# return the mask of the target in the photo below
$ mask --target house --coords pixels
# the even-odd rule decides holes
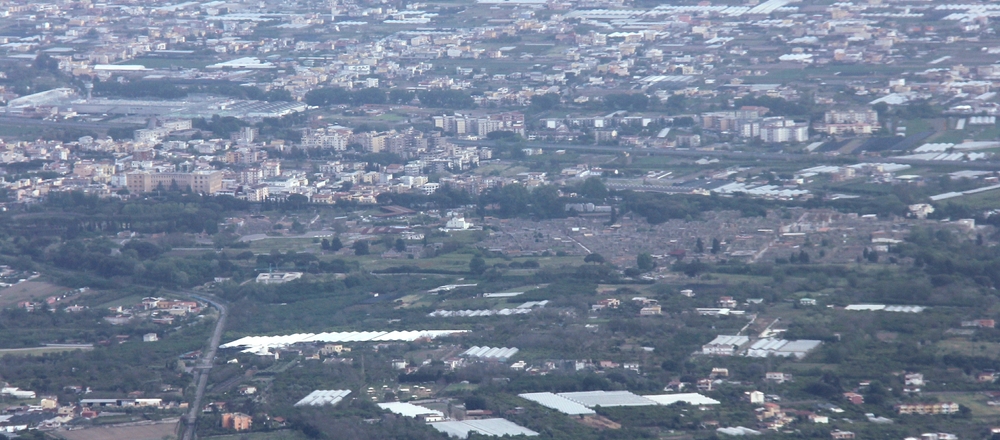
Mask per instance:
[[[790,373],[777,372],[765,372],[765,381],[772,381],[778,383],[782,383],[791,381],[793,377]]]
[[[729,372],[728,368],[721,368],[715,367],[717,368],[713,368],[709,376],[713,378],[718,377],[727,377],[729,376]]]
[[[864,396],[860,394],[852,392],[846,392],[848,393],[843,393],[843,397],[851,403],[855,405],[860,405],[864,404]]]
[[[238,390],[239,394],[244,395],[252,395],[256,393],[258,389],[254,386],[248,385],[241,385]]]
[[[758,408],[756,411],[758,420],[762,420],[779,416],[782,413],[780,405],[773,403],[764,403],[762,408]]]
[[[810,298],[801,298],[799,302],[801,306],[815,306],[818,302],[814,299]]]
[[[851,440],[855,439],[855,435],[853,432],[849,431],[833,430],[835,431],[831,431],[831,437],[836,440]]]
[[[995,382],[996,378],[996,372],[979,372],[976,377],[978,382]]]
[[[958,438],[955,434],[947,433],[924,433],[920,436],[919,440],[958,440]]]
[[[923,374],[919,373],[908,373],[904,375],[904,384],[908,386],[921,386],[925,384]]]
[[[899,414],[939,415],[940,414],[954,414],[959,412],[960,406],[954,402],[940,402],[938,403],[931,403],[923,404],[919,403],[915,404],[904,404],[896,405],[895,408]]]
[[[977,320],[963,321],[961,323],[962,328],[963,327],[992,328],[995,328],[995,320],[989,319],[981,319]]]
[[[155,333],[148,333],[143,335],[143,341],[146,342],[153,342],[158,341],[158,335]]]
[[[617,368],[621,365],[619,364],[609,360],[600,360],[598,364],[600,368]]]
[[[762,404],[765,400],[765,396],[763,392],[757,391],[752,391],[746,393],[748,397],[751,404]]]
[[[678,292],[683,296],[691,298],[695,296],[695,293],[690,289],[685,289]]]
[[[657,304],[644,307],[640,310],[640,316],[646,316],[661,315],[661,306]]]
[[[829,422],[829,418],[828,416],[820,415],[813,413],[808,416],[808,419],[812,422],[818,424],[828,424]]]
[[[908,206],[908,208],[910,215],[919,219],[926,219],[929,214],[934,212],[934,207],[929,204],[914,204]]]
[[[698,391],[712,391],[713,387],[713,383],[711,379],[699,379],[696,384]]]
[[[731,309],[737,307],[737,302],[730,296],[723,296],[718,299],[717,303],[720,308],[729,308]]]
[[[609,308],[617,309],[620,306],[621,302],[619,299],[613,298],[609,298],[601,300],[596,304],[593,304],[591,307],[593,311],[597,311],[602,309]]]

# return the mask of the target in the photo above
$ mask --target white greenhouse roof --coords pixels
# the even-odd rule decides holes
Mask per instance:
[[[312,406],[335,405],[341,401],[341,400],[352,392],[349,390],[315,390],[295,404],[295,406]]]
[[[420,415],[426,415],[430,414],[442,417],[445,415],[441,412],[405,402],[390,402],[388,403],[379,403],[378,406],[383,409],[402,416],[411,417],[416,417]]]
[[[555,394],[547,392],[529,393],[519,394],[519,397],[535,402],[541,405],[568,415],[591,415],[596,414],[595,411],[585,406]]]
[[[341,342],[399,341],[408,342],[423,338],[431,339],[466,332],[466,330],[424,330],[422,331],[392,331],[388,332],[380,331],[356,332],[332,332],[316,334],[312,333],[302,333],[289,335],[269,336],[249,336],[221,345],[220,348],[246,348],[254,352],[265,352],[268,348],[283,347],[297,343],[318,342],[332,343]]]
[[[719,401],[697,393],[681,393],[679,394],[647,395],[642,397],[653,401],[661,405],[670,405],[675,403],[682,402],[692,405],[715,405],[720,403]]]
[[[463,439],[467,438],[470,431],[489,436],[515,436],[519,435],[532,436],[537,436],[538,433],[501,418],[492,418],[490,419],[437,422],[428,424],[433,428],[452,437]]]
[[[560,393],[559,395],[565,398],[576,402],[588,407],[602,406],[606,407],[629,406],[648,406],[657,404],[655,402],[627,391],[590,391],[586,392],[580,392]]]

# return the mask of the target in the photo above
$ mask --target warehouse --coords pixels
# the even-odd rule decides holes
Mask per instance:
[[[747,351],[746,356],[751,357],[765,357],[774,356],[803,358],[810,352],[822,344],[822,341],[816,340],[802,340],[790,341],[782,339],[764,338],[753,343]]]
[[[720,335],[710,342],[702,346],[702,353],[706,355],[717,355],[730,356],[734,355],[745,345],[749,342],[749,337],[745,336],[738,336]]]

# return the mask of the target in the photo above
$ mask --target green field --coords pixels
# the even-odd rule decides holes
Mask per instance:
[[[299,431],[281,430],[282,431],[246,433],[228,435],[205,437],[205,439],[220,440],[305,440],[309,438]]]
[[[38,347],[36,348],[1,349],[0,350],[0,357],[8,355],[17,356],[39,356],[44,354],[57,353],[79,350],[92,350],[94,347],[89,347],[85,348],[81,347]]]

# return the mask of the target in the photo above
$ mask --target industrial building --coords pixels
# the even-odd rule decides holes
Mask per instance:
[[[744,346],[749,342],[749,337],[745,336],[736,336],[720,335],[708,343],[702,346],[702,353],[706,355],[713,355],[730,356],[734,355]]]
[[[822,344],[822,341],[816,340],[801,340],[791,341],[782,339],[764,338],[753,343],[747,351],[746,356],[751,357],[766,357],[773,356],[803,358],[810,352]]]

